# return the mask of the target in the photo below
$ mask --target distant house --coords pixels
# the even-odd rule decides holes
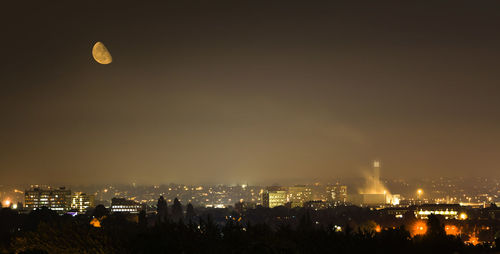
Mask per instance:
[[[131,200],[123,198],[112,198],[111,207],[111,212],[116,213],[116,212],[129,213],[137,214],[142,210],[144,209],[143,205],[133,200]]]

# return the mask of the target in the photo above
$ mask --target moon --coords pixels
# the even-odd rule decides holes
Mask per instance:
[[[103,43],[102,42],[98,42],[94,44],[92,51],[92,53],[94,60],[100,64],[110,64],[112,61],[112,57],[110,53]]]

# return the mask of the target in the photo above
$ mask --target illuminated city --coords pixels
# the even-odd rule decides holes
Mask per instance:
[[[76,253],[125,254],[168,253],[191,254],[216,253],[416,253],[500,253],[500,1],[428,0],[411,1],[381,0],[342,1],[266,0],[61,1],[24,1],[2,1],[0,18],[2,58],[0,68],[0,254],[57,254]]]
[[[249,184],[221,185],[183,185],[179,184],[147,185],[130,184],[91,186],[81,186],[76,189],[43,185],[28,186],[24,192],[22,186],[0,186],[2,206],[7,207],[20,214],[29,214],[34,210],[47,207],[61,215],[86,216],[95,213],[96,206],[101,206],[112,214],[129,214],[131,220],[138,222],[138,216],[143,216],[147,224],[154,225],[159,215],[159,202],[157,198],[162,197],[168,206],[173,206],[175,198],[183,206],[190,204],[196,212],[191,219],[211,214],[217,224],[224,225],[228,218],[234,218],[245,223],[260,223],[263,218],[271,227],[287,223],[295,224],[306,210],[315,225],[320,226],[337,225],[334,230],[341,233],[347,227],[358,227],[378,233],[403,226],[408,229],[411,237],[422,236],[427,233],[429,216],[437,216],[444,226],[444,234],[459,237],[464,244],[473,245],[495,246],[496,236],[496,229],[500,224],[500,196],[500,181],[478,177],[470,179],[456,178],[422,179],[418,181],[391,180],[380,178],[382,168],[379,161],[375,161],[373,174],[365,179],[356,179],[350,182],[338,180],[334,182],[316,182],[299,185],[285,186],[256,186]],[[105,217],[92,217],[89,224],[99,228]],[[276,210],[272,216],[261,214],[267,209]],[[335,214],[349,215],[347,218]]]

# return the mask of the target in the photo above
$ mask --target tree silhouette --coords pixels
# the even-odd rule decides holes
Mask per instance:
[[[106,235],[101,233],[100,230],[86,226],[78,226],[77,224],[69,222],[55,222],[47,223],[43,222],[39,224],[37,231],[29,231],[21,236],[14,239],[12,246],[16,253],[103,253],[118,253],[123,251],[118,251],[116,244],[111,238]]]
[[[167,220],[168,212],[168,208],[167,203],[163,196],[160,196],[157,203],[157,214],[158,222],[161,223],[165,223]]]
[[[97,205],[93,212],[93,217],[100,219],[104,217],[109,215],[109,213],[108,209],[105,208],[104,205],[100,204],[98,205]]]
[[[187,204],[186,219],[193,218],[188,224],[184,224],[181,216],[177,222],[168,221],[148,227],[144,210],[139,214],[138,221],[135,216],[123,213],[115,213],[105,216],[100,227],[94,227],[89,224],[90,216],[60,216],[56,212],[46,208],[33,211],[29,214],[20,214],[9,209],[0,210],[0,234],[5,240],[0,239],[0,253],[228,253],[427,253],[463,253],[490,252],[492,245],[486,247],[476,246],[465,246],[460,238],[454,236],[446,235],[439,216],[429,216],[427,234],[413,236],[403,227],[386,227],[378,233],[362,230],[364,221],[372,221],[384,225],[369,210],[355,209],[351,221],[344,221],[343,214],[351,208],[335,208],[330,210],[288,209],[283,207],[278,209],[260,208],[246,211],[236,217],[231,209],[197,209],[195,216],[193,205]],[[171,207],[178,218],[182,213],[182,206],[178,198]],[[165,211],[166,203],[164,199],[160,199],[158,212]],[[324,216],[332,216],[331,224],[323,223],[324,219],[320,214]],[[344,225],[340,231],[338,225]]]
[[[172,207],[172,218],[174,222],[179,222],[177,221],[182,220],[183,216],[182,205],[178,199],[179,198],[175,198]]]
[[[186,210],[186,221],[190,222],[193,221],[194,217],[196,216],[193,205],[190,203],[188,203]]]
[[[436,215],[432,214],[428,216],[428,220],[427,224],[428,228],[427,235],[431,237],[436,237],[441,238],[445,236],[446,236],[446,232],[444,226]]]
[[[147,227],[147,221],[146,214],[145,210],[141,210],[138,216],[138,222],[139,226],[143,227],[143,228]]]

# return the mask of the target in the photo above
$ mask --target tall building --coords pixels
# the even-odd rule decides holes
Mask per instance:
[[[374,190],[378,190],[380,187],[380,161],[376,160],[373,163],[373,171],[374,169],[373,176],[373,186]]]
[[[387,197],[390,195],[380,180],[380,171],[381,165],[380,161],[376,160],[373,163],[373,175],[367,179],[367,187],[358,194],[353,194],[348,196],[348,202],[349,202],[355,205],[368,206],[377,206],[389,203],[392,199]],[[394,203],[399,203],[399,199],[397,202],[394,199]]]
[[[80,192],[76,192],[72,194],[71,203],[71,209],[74,209],[81,213],[83,213],[88,209],[94,207],[94,204],[95,196],[93,195]]]
[[[45,189],[35,188],[25,191],[25,208],[29,210],[38,209],[36,208],[46,207],[59,213],[63,213],[67,211],[71,208],[71,190],[61,187],[58,189]]]
[[[143,206],[139,203],[133,200],[129,200],[124,198],[112,198],[111,207],[111,212],[124,212],[133,213],[135,214],[140,212],[143,208]]]
[[[268,188],[262,192],[262,203],[264,207],[268,207],[271,208],[279,206],[283,206],[288,202],[287,199],[287,191],[282,189],[281,187],[270,187]]]
[[[304,203],[312,200],[312,192],[311,188],[307,187],[304,185],[296,185],[292,187],[288,187],[287,201],[291,203],[291,208],[298,207],[303,207]]]

